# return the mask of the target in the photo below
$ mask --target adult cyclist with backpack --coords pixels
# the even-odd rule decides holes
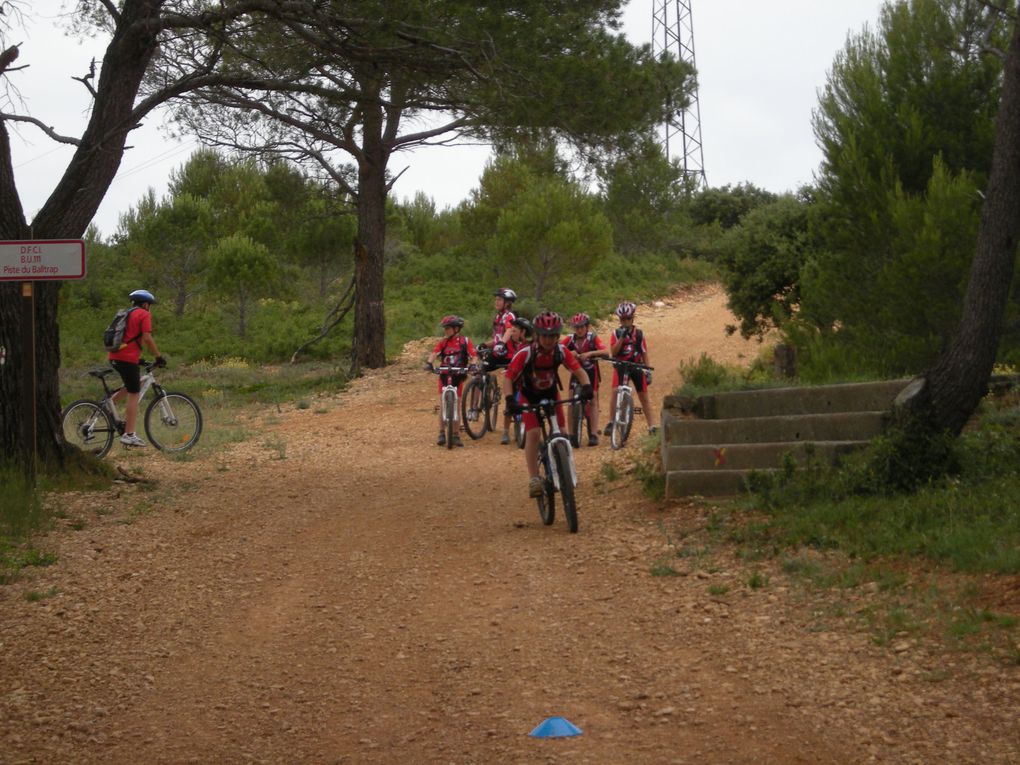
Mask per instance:
[[[124,384],[112,396],[113,402],[118,402],[126,397],[124,434],[120,438],[121,443],[130,447],[147,447],[146,442],[137,435],[135,431],[138,413],[141,382],[140,360],[143,346],[153,353],[156,366],[166,366],[152,335],[152,320],[150,309],[157,301],[151,292],[141,289],[129,293],[133,306],[125,312],[125,320],[115,330],[115,335],[120,334],[119,343],[114,341],[115,348],[108,352],[109,363],[119,373]]]
[[[460,333],[466,321],[458,315],[446,315],[441,320],[440,325],[443,329],[444,336],[435,346],[426,363],[426,369],[432,372],[434,362],[439,358],[441,366],[463,368],[477,363],[477,353],[471,341]],[[443,387],[448,383],[456,386],[460,396],[467,374],[452,374],[440,373],[438,387],[441,398]],[[446,442],[442,407],[440,407],[439,418],[439,434],[436,444],[444,447]],[[463,442],[458,434],[453,434],[453,446],[463,446]]]
[[[533,405],[544,399],[559,399],[558,368],[564,365],[581,385],[580,397],[589,401],[594,394],[587,374],[572,351],[563,347],[559,341],[563,321],[556,312],[547,311],[536,316],[532,323],[537,339],[517,352],[507,368],[504,381],[505,409],[512,414],[521,412],[521,404],[515,394],[519,391],[521,397],[525,403]],[[524,413],[522,421],[526,431],[525,459],[529,477],[529,497],[542,496],[543,484],[539,474],[538,452],[541,435],[537,415],[530,411]],[[564,416],[561,407],[557,407],[557,418],[561,427],[565,427]]]
[[[599,443],[598,434],[598,391],[600,376],[597,358],[609,358],[609,351],[596,333],[591,330],[591,320],[587,313],[582,312],[574,315],[571,321],[573,333],[564,337],[562,344],[577,356],[589,378],[593,388],[594,396],[587,408],[588,430],[589,434],[588,447],[595,446]]]

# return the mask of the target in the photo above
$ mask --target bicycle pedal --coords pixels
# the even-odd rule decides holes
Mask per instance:
[[[643,414],[643,408],[639,407],[635,407],[633,410],[634,414]]]

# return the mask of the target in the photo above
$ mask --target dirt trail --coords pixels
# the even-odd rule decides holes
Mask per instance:
[[[625,469],[635,444],[615,456],[605,447],[578,450],[581,533],[542,526],[526,493],[521,454],[489,437],[452,452],[434,447],[434,381],[418,371],[422,345],[335,399],[283,413],[272,426],[254,422],[249,442],[188,462],[154,455],[117,457],[161,481],[151,500],[135,486],[88,498],[91,507],[118,506],[109,516],[84,512],[85,528],[55,532],[44,543],[60,561],[0,590],[0,762],[150,763],[215,762],[320,763],[679,763],[1020,762],[1018,673],[971,654],[948,656],[915,641],[879,648],[864,633],[817,627],[817,603],[770,566],[770,587],[747,587],[747,565],[723,551],[671,578],[649,575],[679,530],[705,527],[710,509],[690,501],[659,507],[642,497],[631,480],[605,481],[605,461]],[[673,386],[677,363],[704,351],[724,362],[750,359],[758,347],[724,335],[725,299],[715,288],[704,288],[639,312],[657,368],[654,399]],[[585,731],[577,739],[539,740],[526,736],[543,718],[566,716]],[[36,603],[25,598],[30,592],[52,594]]]

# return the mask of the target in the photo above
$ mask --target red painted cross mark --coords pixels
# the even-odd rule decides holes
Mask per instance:
[[[714,449],[715,461],[715,466],[718,467],[724,466],[726,463],[726,451],[725,447],[722,448]]]

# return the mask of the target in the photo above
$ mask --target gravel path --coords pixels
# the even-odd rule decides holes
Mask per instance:
[[[252,419],[248,441],[184,462],[153,454],[113,455],[119,463],[159,480],[155,488],[132,484],[66,501],[78,510],[41,543],[60,557],[56,566],[34,569],[0,591],[0,763],[857,763],[1020,763],[1020,673],[978,652],[961,652],[904,635],[883,646],[839,619],[825,620],[826,597],[787,579],[772,561],[746,562],[723,541],[683,559],[675,551],[710,525],[712,506],[694,501],[658,505],[644,498],[629,477],[608,481],[608,462],[624,474],[640,452],[639,442],[614,455],[606,447],[578,449],[580,534],[542,525],[527,498],[522,456],[489,436],[453,452],[433,447],[435,384],[418,369],[425,343],[411,345],[397,363],[364,378],[338,397],[282,413],[271,425]],[[638,313],[652,349],[658,397],[674,386],[678,362],[707,352],[720,361],[748,363],[759,348],[723,333],[731,318],[718,289],[703,287]],[[584,730],[576,739],[533,739],[526,734],[549,716],[564,716]],[[668,557],[679,576],[651,576],[651,568]],[[751,570],[769,578],[766,587],[747,586]],[[843,605],[868,602],[864,592],[841,596]]]

